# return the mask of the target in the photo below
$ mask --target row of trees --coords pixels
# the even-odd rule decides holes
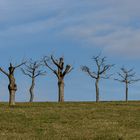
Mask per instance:
[[[0,67],[0,71],[8,77],[9,81],[8,89],[9,91],[9,104],[10,106],[14,106],[15,104],[15,94],[17,90],[17,86],[14,74],[16,69],[20,68],[22,65],[21,71],[30,78],[31,78],[31,85],[29,90],[30,94],[30,102],[33,102],[34,97],[34,93],[35,81],[36,77],[45,75],[47,73],[41,69],[43,68],[41,67],[45,66],[51,70],[56,76],[58,80],[58,94],[59,96],[58,101],[60,102],[64,102],[64,80],[65,76],[71,72],[73,68],[72,67],[71,65],[64,65],[64,58],[62,57],[58,58],[60,59],[55,59],[53,56],[49,57],[45,56],[41,61],[33,61],[31,58],[29,61],[25,61],[19,64],[20,65],[13,66],[13,65],[11,62],[8,70],[10,71],[6,72],[3,68]],[[53,67],[55,66],[56,68]]]
[[[58,58],[60,59],[55,59],[52,54],[52,56],[50,57],[45,57],[40,61],[33,61],[31,58],[29,61],[25,61],[15,66],[11,63],[10,64],[8,71],[9,70],[7,73],[3,68],[0,67],[0,71],[8,77],[9,81],[8,89],[9,91],[9,105],[11,106],[15,105],[15,94],[17,90],[17,87],[14,74],[16,69],[20,68],[22,65],[21,71],[24,72],[22,73],[30,78],[31,78],[31,85],[29,90],[30,94],[30,102],[33,102],[34,97],[34,93],[35,81],[36,77],[46,75],[46,71],[43,70],[42,67],[46,66],[48,69],[52,71],[55,76],[56,74],[56,76],[58,80],[58,102],[64,102],[64,79],[66,75],[70,73],[73,69],[74,68],[70,65],[69,64],[65,65],[64,62],[64,58],[62,57]],[[92,78],[95,79],[96,98],[96,102],[99,102],[99,83],[101,79],[111,79],[109,78],[113,75],[112,74],[108,74],[110,70],[114,65],[106,63],[106,57],[102,57],[99,55],[97,56],[92,58],[94,62],[96,65],[93,71],[88,67],[86,66],[81,66],[81,70],[86,73]],[[118,77],[119,75],[120,79],[114,78],[114,80],[124,83],[125,83],[126,91],[126,101],[128,101],[128,85],[136,82],[140,80],[140,79],[135,79],[135,72],[133,72],[133,69],[128,70],[125,68],[120,68],[121,72],[118,72]],[[96,72],[95,70],[96,68]]]
[[[97,56],[92,58],[95,64],[96,64],[96,68],[97,68],[95,72],[93,69],[93,71],[88,67],[87,66],[83,66],[81,67],[82,71],[88,74],[91,78],[95,79],[95,83],[96,95],[96,102],[99,102],[99,83],[101,79],[110,79],[111,76],[113,76],[113,74],[108,74],[111,68],[114,67],[114,64],[107,64],[106,61],[106,57],[102,57],[99,55]],[[122,67],[121,69],[120,67],[120,72],[117,72],[119,78],[113,78],[113,80],[120,82],[125,84],[125,94],[126,98],[125,99],[126,103],[128,100],[128,85],[132,84],[136,82],[140,81],[140,79],[136,79],[135,76],[136,78],[136,72],[135,74],[134,69],[129,69]]]

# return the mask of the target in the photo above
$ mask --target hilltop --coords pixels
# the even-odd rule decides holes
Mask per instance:
[[[5,140],[9,139],[12,140],[18,139],[33,140],[37,139],[46,140],[106,140],[136,140],[140,139],[140,102],[131,102],[127,103],[121,102],[103,102],[99,103],[85,102],[80,102],[76,103],[70,102],[64,103],[19,103],[14,107],[9,107],[7,103],[0,103],[0,139]]]

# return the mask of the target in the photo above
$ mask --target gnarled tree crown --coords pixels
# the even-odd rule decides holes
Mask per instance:
[[[117,78],[115,79],[114,80],[124,83],[130,84],[140,81],[140,79],[136,79],[135,76],[136,78],[136,72],[135,74],[134,69],[127,69],[123,67],[120,69],[121,71],[117,73],[120,78],[118,80]]]
[[[99,54],[98,56],[92,57],[92,58],[96,65],[96,70],[92,71],[91,71],[89,67],[85,66],[83,66],[81,67],[82,71],[86,72],[89,76],[95,79],[100,79],[101,78],[106,79],[111,78],[109,77],[113,74],[108,75],[107,72],[108,71],[115,65],[107,64],[106,63],[106,57],[101,57]]]
[[[58,58],[60,59],[55,59],[52,54],[51,57],[44,57],[43,62],[44,60],[45,65],[56,75],[58,79],[64,79],[65,75],[69,74],[73,69],[73,67],[72,66],[67,64],[65,67],[64,62],[64,58],[62,57]],[[53,68],[52,64],[57,67],[57,69]]]
[[[13,66],[13,65],[10,61],[10,65],[8,69],[9,71],[9,73],[7,73],[4,69],[0,67],[0,71],[4,74],[9,77],[9,75],[14,75],[14,70],[20,67],[25,64],[26,64],[26,61],[23,62],[15,66]]]
[[[23,73],[24,74],[30,77],[31,78],[36,78],[36,77],[45,75],[47,73],[45,71],[41,70],[42,65],[43,67],[42,61],[34,61],[31,59],[25,64],[25,68],[23,69],[24,68],[21,69]]]

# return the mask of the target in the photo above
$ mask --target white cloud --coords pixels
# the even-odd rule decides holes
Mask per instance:
[[[0,37],[6,36],[10,36],[22,34],[36,34],[45,30],[47,31],[56,28],[55,34],[61,35],[63,39],[64,38],[71,38],[75,39],[80,42],[83,41],[88,42],[91,47],[100,47],[104,48],[105,52],[116,54],[123,54],[131,56],[135,55],[139,55],[140,49],[139,45],[140,43],[140,25],[139,27],[140,17],[140,7],[139,9],[140,1],[138,0],[108,0],[104,1],[100,0],[58,0],[43,0],[37,1],[39,0],[33,0],[27,1],[27,0],[20,2],[17,0],[9,1],[11,0],[0,0],[1,5],[0,6],[0,17],[1,15],[0,23],[1,21],[0,28]]]
[[[116,2],[112,0],[110,4],[111,5],[106,6],[102,9],[98,9],[96,12],[92,11],[88,14],[80,17],[84,19],[81,20],[83,24],[74,26],[71,26],[64,29],[63,34],[67,34],[71,37],[77,38],[78,40],[85,41],[89,43],[90,43],[91,47],[100,47],[104,48],[105,52],[116,54],[120,54],[124,56],[134,57],[135,56],[139,56],[140,50],[140,45],[139,47],[140,41],[140,26],[135,22],[140,22],[140,20],[138,20],[140,17],[139,12],[140,14],[140,9],[139,7],[140,1],[134,0],[136,1],[129,1],[124,0],[120,1],[120,0]]]

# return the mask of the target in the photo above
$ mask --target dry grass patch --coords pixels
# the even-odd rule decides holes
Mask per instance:
[[[140,102],[131,102],[127,103],[121,102],[113,102],[91,103],[90,102],[84,103],[74,103],[18,103],[15,107],[9,108],[7,103],[0,103],[0,139],[5,140],[9,139],[12,140],[18,140],[22,139],[29,140],[72,140],[140,140],[140,118],[139,120],[140,114]]]

